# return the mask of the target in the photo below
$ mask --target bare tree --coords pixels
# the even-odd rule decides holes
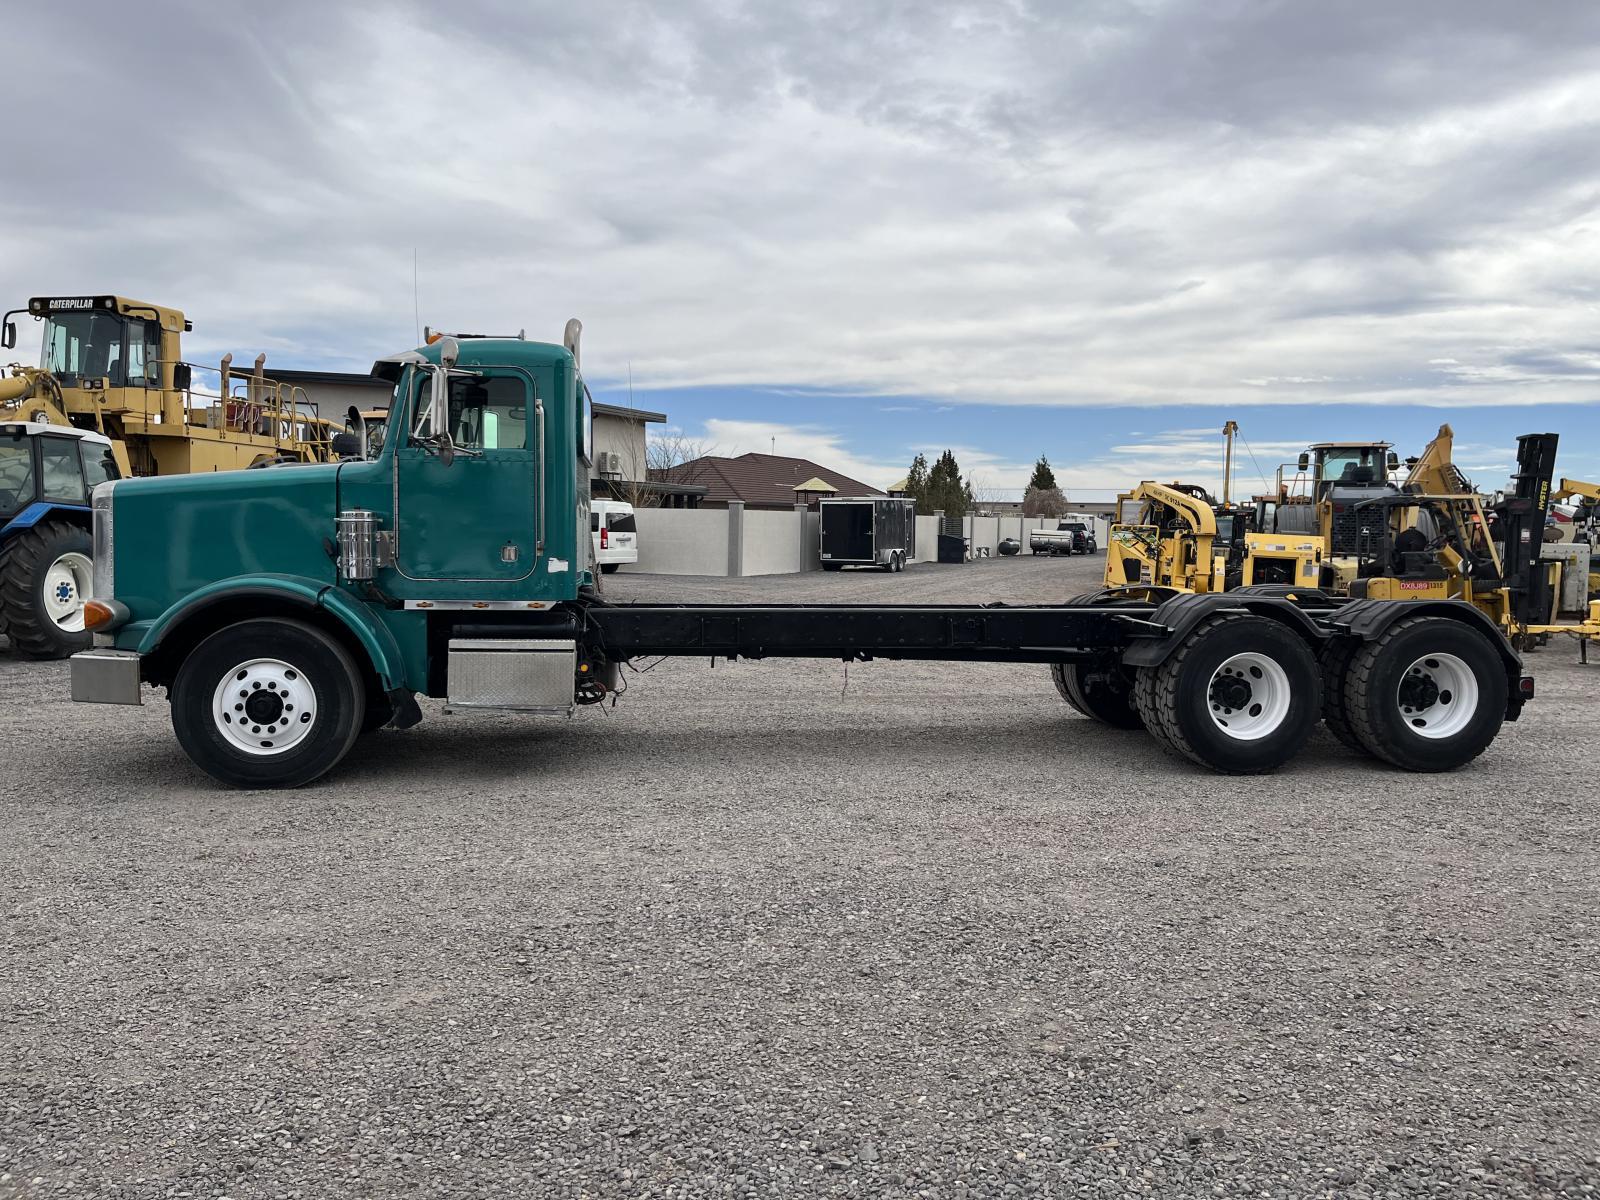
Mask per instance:
[[[967,477],[967,489],[972,498],[975,508],[981,513],[990,506],[1005,501],[1004,489],[992,486],[986,477],[972,474]]]
[[[1022,504],[1023,515],[1027,517],[1059,518],[1065,515],[1068,507],[1068,502],[1060,487],[1042,488],[1030,487],[1025,493]]]
[[[603,483],[615,497],[637,508],[657,507],[661,502],[661,493],[651,485],[667,481],[668,472],[698,458],[717,453],[711,443],[689,437],[680,430],[668,430],[657,436],[647,436],[644,445],[644,454],[641,462],[637,447],[631,446],[623,453],[621,477],[604,476]],[[689,479],[675,482],[695,482]]]

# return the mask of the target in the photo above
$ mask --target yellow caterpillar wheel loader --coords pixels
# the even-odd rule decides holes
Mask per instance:
[[[83,601],[92,592],[91,491],[100,482],[132,475],[168,475],[331,460],[338,456],[333,437],[344,430],[320,419],[301,391],[274,382],[264,374],[264,355],[246,375],[232,372],[230,355],[215,369],[183,362],[180,336],[193,327],[179,310],[112,295],[34,298],[0,318],[0,350],[17,347],[17,317],[26,315],[43,326],[43,352],[38,366],[10,363],[8,377],[0,377],[0,631],[20,653],[36,657],[64,657],[91,644],[83,619]]]

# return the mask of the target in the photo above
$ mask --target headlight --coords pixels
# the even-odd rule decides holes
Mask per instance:
[[[113,521],[113,491],[117,481],[109,481],[95,486],[92,496],[93,554],[92,589],[94,598],[109,599],[115,597],[115,575]]]

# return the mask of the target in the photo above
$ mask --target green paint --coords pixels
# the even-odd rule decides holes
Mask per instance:
[[[457,370],[474,373],[451,382],[460,399],[460,428],[482,447],[477,455],[459,454],[449,466],[425,448],[405,444],[429,395],[425,372],[409,367],[397,385],[384,449],[374,462],[302,466],[122,481],[113,491],[117,596],[134,618],[116,634],[117,646],[149,652],[193,603],[243,592],[282,594],[287,605],[312,603],[334,613],[354,632],[387,685],[427,691],[428,661],[425,612],[401,607],[406,601],[567,601],[586,580],[588,471],[578,457],[581,387],[571,356],[561,346],[516,340],[461,340]],[[339,583],[328,547],[335,538],[337,513],[357,507],[374,511],[379,529],[397,534],[397,563],[378,571],[374,591]],[[437,364],[437,346],[419,352]],[[542,457],[537,412],[543,406]]]

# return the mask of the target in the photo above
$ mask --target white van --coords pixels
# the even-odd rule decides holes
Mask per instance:
[[[638,562],[636,521],[633,507],[625,502],[595,499],[591,501],[591,530],[594,558],[603,573],[615,573],[621,564]]]

